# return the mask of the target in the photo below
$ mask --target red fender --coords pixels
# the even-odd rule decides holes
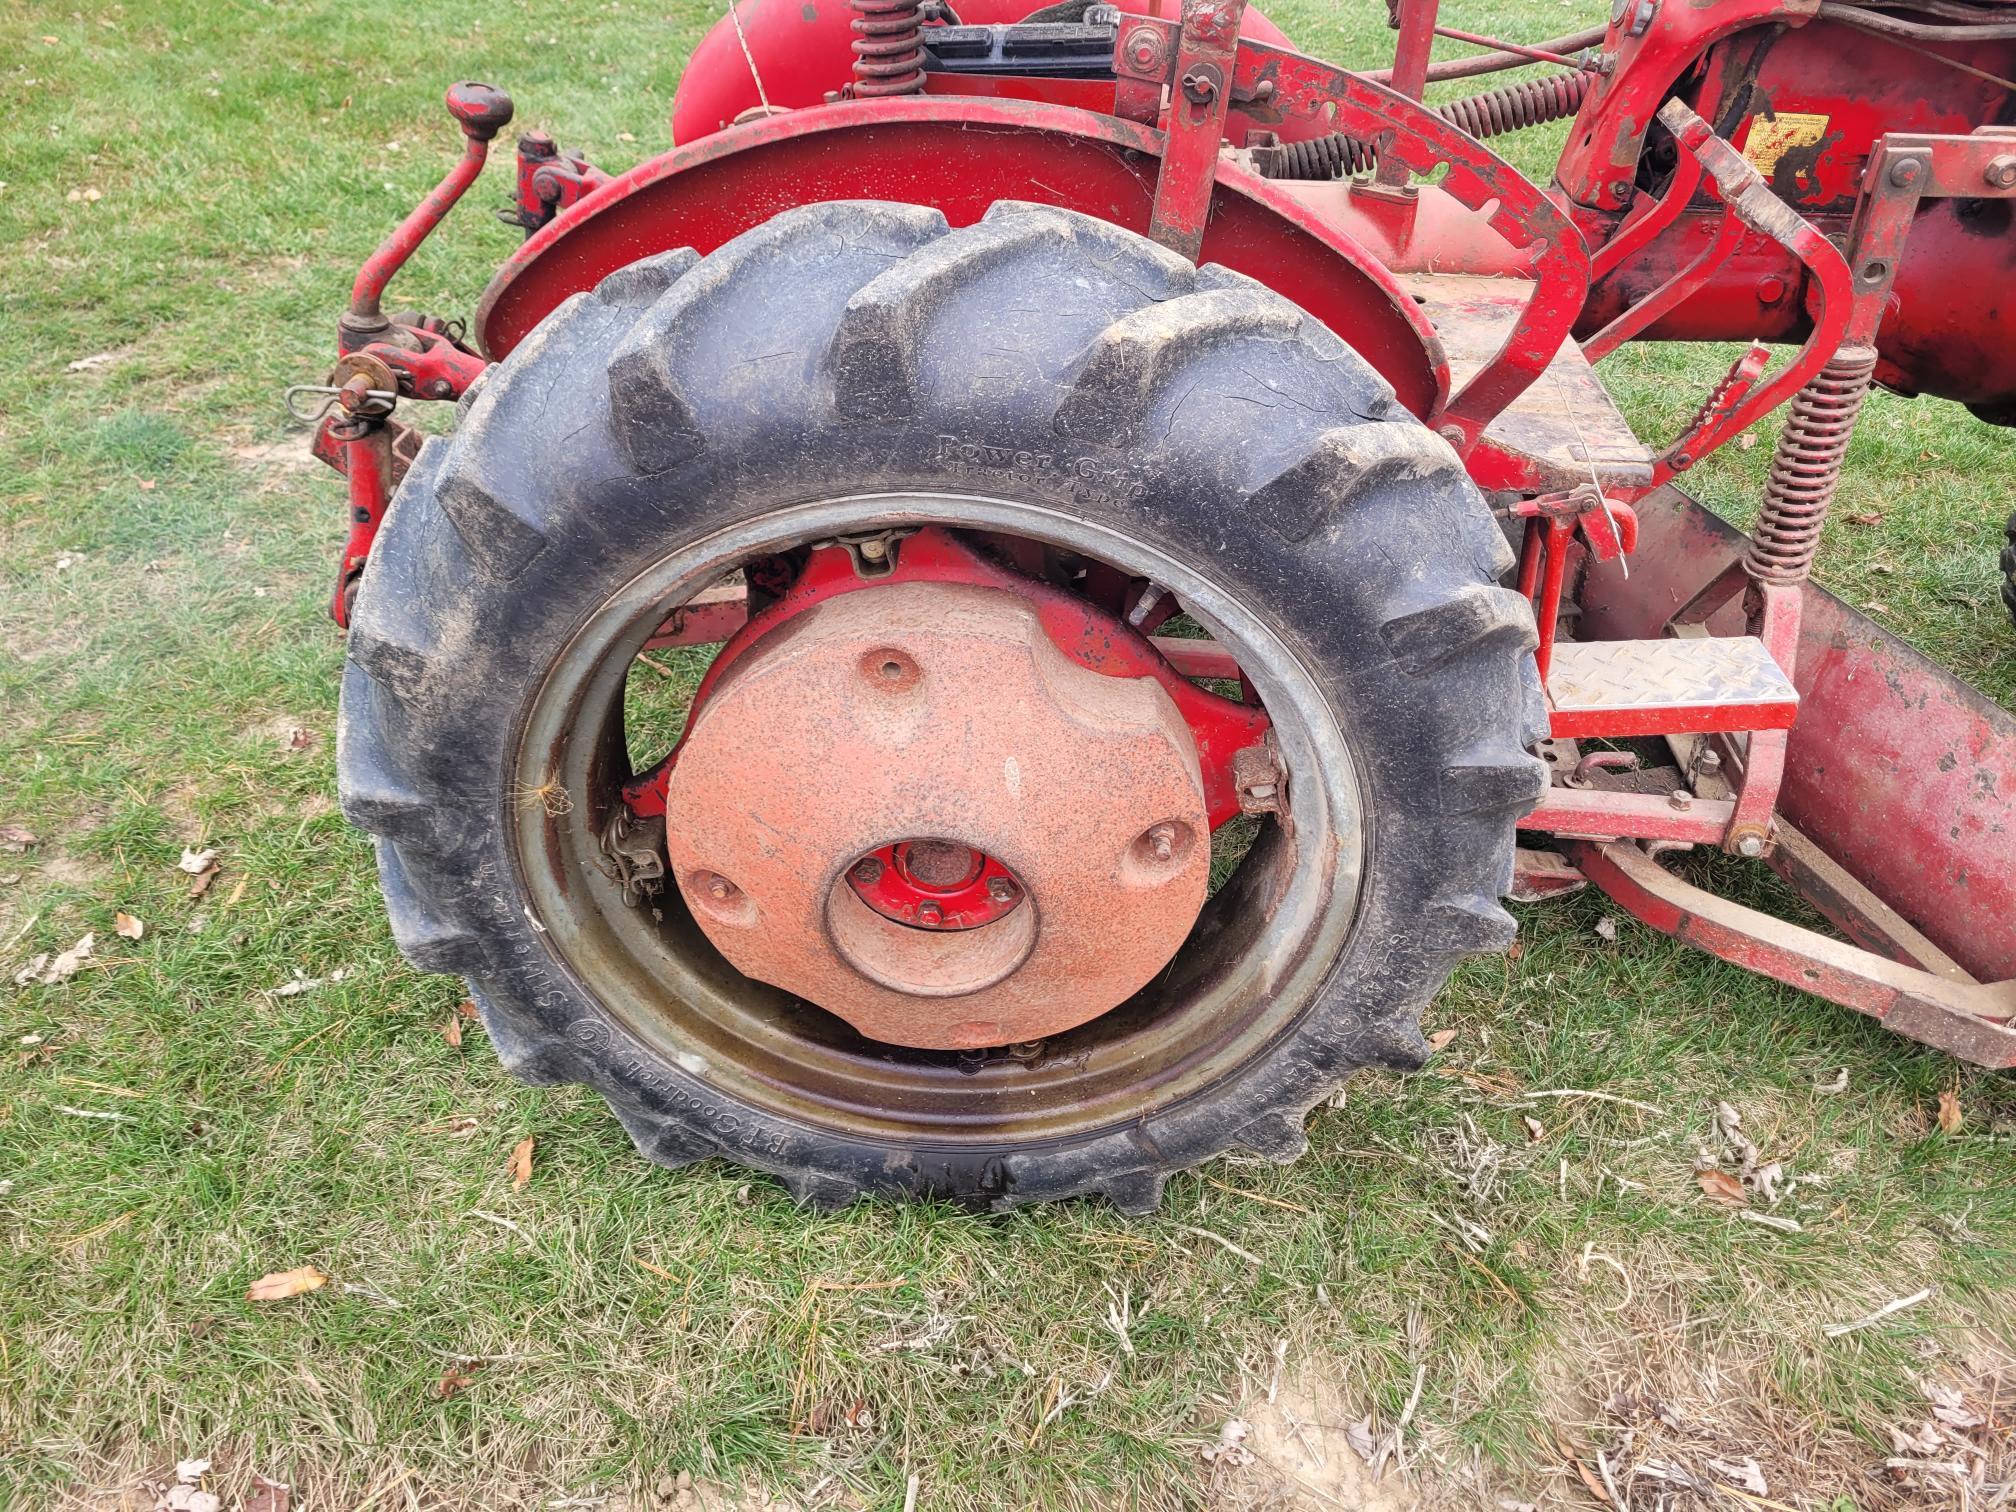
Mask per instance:
[[[693,51],[675,93],[671,122],[673,142],[684,145],[729,126],[740,114],[766,101],[772,106],[796,109],[823,103],[826,93],[843,87],[851,76],[852,11],[845,0],[735,0],[733,12],[717,22]],[[1016,22],[1039,7],[1034,0],[960,0],[955,9],[964,24],[989,25]],[[1291,40],[1256,10],[1247,9],[1240,34],[1250,40],[1293,47]],[[1137,14],[1173,13],[1174,0],[1120,0],[1119,9]],[[762,80],[761,97],[752,69]]]
[[[686,245],[703,254],[797,205],[857,198],[936,206],[954,226],[973,224],[997,200],[1025,200],[1060,206],[1145,233],[1159,167],[1162,133],[1134,123],[1055,104],[949,96],[910,96],[810,108],[744,123],[652,159],[596,190],[527,241],[499,270],[478,306],[474,328],[485,354],[500,360],[562,301],[639,258]],[[1417,304],[1377,259],[1283,188],[1228,161],[1221,161],[1200,260],[1219,263],[1275,288],[1339,334],[1391,384],[1400,403],[1424,419],[1447,398],[1450,372],[1440,344]]]

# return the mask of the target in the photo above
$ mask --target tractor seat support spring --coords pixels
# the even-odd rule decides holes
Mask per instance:
[[[1471,136],[1481,140],[1574,115],[1596,81],[1596,75],[1583,69],[1529,79],[1432,107],[1436,113]],[[1339,132],[1324,136],[1257,150],[1254,163],[1264,177],[1283,179],[1329,179],[1368,172],[1377,164],[1377,147]]]
[[[854,54],[852,93],[857,98],[875,98],[920,93],[924,90],[923,53],[921,42],[921,0],[848,0],[854,13],[852,50]]]
[[[1776,447],[1758,519],[1744,558],[1745,573],[1755,582],[1791,585],[1801,583],[1809,576],[1831,502],[1836,493],[1855,422],[1870,387],[1877,356],[1873,346],[1843,346],[1813,380],[1793,397]]]

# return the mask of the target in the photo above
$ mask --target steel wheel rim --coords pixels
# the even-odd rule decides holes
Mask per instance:
[[[617,1024],[669,1062],[768,1114],[837,1133],[953,1144],[1081,1136],[1197,1096],[1258,1056],[1309,1008],[1348,935],[1358,904],[1368,840],[1359,778],[1342,720],[1293,649],[1198,567],[1132,537],[1037,504],[977,495],[903,492],[793,504],[671,551],[602,600],[547,669],[506,749],[507,837],[540,942]],[[1082,553],[1165,584],[1204,627],[1233,651],[1272,717],[1293,797],[1294,841],[1270,824],[1243,871],[1209,903],[1190,939],[1150,989],[1032,1054],[907,1051],[863,1039],[829,1016],[737,974],[702,936],[673,890],[659,899],[665,922],[621,904],[620,891],[596,866],[598,800],[621,753],[624,679],[637,652],[663,617],[734,564],[792,544],[904,523],[1005,531]],[[566,802],[527,801],[523,795],[556,791]],[[1266,916],[1248,898],[1266,891]]]

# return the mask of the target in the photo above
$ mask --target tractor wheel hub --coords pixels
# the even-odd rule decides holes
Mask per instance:
[[[966,1049],[1036,1040],[1088,1021],[1133,995],[1164,966],[1188,934],[1205,897],[1211,846],[1194,739],[1168,692],[1151,677],[1107,677],[1062,654],[1027,600],[1007,589],[940,583],[897,583],[836,597],[795,616],[738,657],[694,717],[667,786],[667,851],[682,894],[708,938],[739,971],[820,1005],[875,1040],[927,1049]]]

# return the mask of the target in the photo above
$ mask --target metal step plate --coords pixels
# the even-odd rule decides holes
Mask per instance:
[[[1799,695],[1791,682],[1757,637],[1732,637],[1556,643],[1547,684],[1552,734],[1557,738],[1695,733],[1790,728],[1798,712]]]

